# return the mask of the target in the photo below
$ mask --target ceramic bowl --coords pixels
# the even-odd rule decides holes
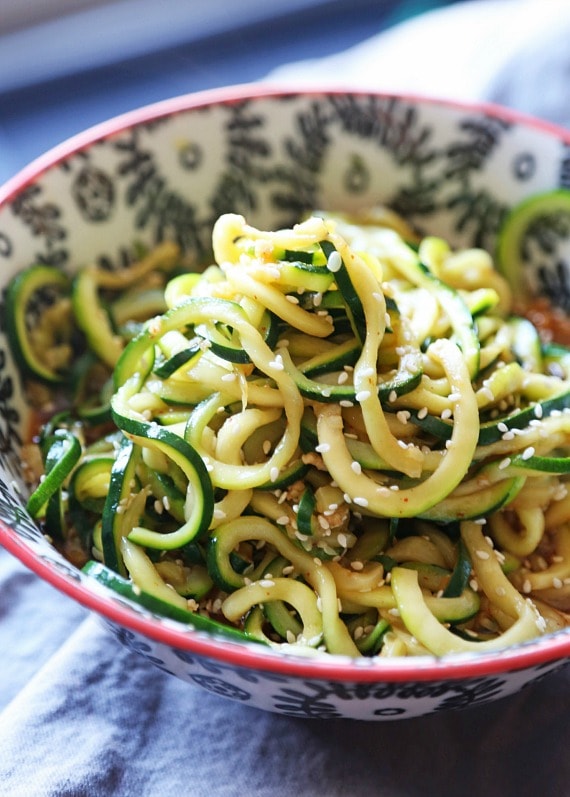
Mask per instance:
[[[172,99],[111,120],[62,144],[26,168],[0,191],[0,281],[4,287],[15,273],[33,263],[49,263],[67,271],[102,257],[113,263],[134,239],[151,245],[164,236],[176,238],[186,251],[207,252],[213,222],[223,211],[242,213],[254,224],[276,229],[294,223],[305,210],[316,207],[349,210],[384,202],[404,214],[417,228],[444,236],[456,245],[478,245],[493,251],[498,227],[506,211],[527,195],[570,184],[570,133],[496,107],[469,106],[418,97],[326,91],[286,92],[258,86],[232,88]],[[95,584],[58,554],[25,513],[19,462],[20,444],[27,436],[27,410],[20,380],[5,337],[0,335],[0,543],[33,571],[70,597],[99,614],[112,632],[130,650],[184,680],[248,705],[298,717],[341,717],[374,720],[405,718],[484,703],[513,693],[564,665],[570,650],[570,629],[497,653],[395,659],[329,657],[310,660],[218,638],[155,615]],[[568,284],[558,256],[528,274],[528,284],[563,303],[569,301]]]

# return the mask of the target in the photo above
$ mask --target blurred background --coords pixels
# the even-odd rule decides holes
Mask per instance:
[[[159,0],[0,0],[0,183],[15,173],[25,164],[55,144],[86,127],[133,108],[182,93],[262,79],[274,69],[286,63],[336,54],[421,13],[456,4],[445,0]]]
[[[0,0],[0,184],[50,147],[87,127],[142,105],[184,93],[265,79],[287,85],[322,84],[419,93],[456,99],[498,102],[570,127],[570,0]]]

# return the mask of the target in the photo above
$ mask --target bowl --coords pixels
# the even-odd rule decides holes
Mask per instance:
[[[327,90],[290,91],[263,86],[240,86],[170,99],[108,121],[65,142],[31,164],[0,190],[0,277],[4,289],[13,276],[33,264],[45,264],[70,273],[90,262],[122,263],[134,241],[149,248],[164,239],[175,239],[186,253],[205,257],[210,248],[213,224],[222,213],[244,214],[250,223],[271,230],[289,226],[314,207],[347,213],[382,204],[401,213],[414,228],[447,239],[456,247],[477,246],[495,253],[499,228],[509,211],[526,198],[570,185],[570,133],[499,107],[462,104],[424,97]],[[309,657],[200,630],[159,614],[97,582],[61,555],[26,512],[27,492],[22,475],[21,448],[30,435],[32,419],[21,377],[3,328],[0,338],[0,543],[40,577],[97,614],[127,649],[183,680],[247,705],[292,716],[392,720],[482,704],[511,694],[565,665],[570,649],[570,628],[563,629],[501,650],[394,658],[330,655]],[[563,306],[569,301],[566,274],[558,248],[563,236],[511,278],[526,295],[543,296]]]

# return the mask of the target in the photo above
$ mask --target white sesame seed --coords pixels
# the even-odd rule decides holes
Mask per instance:
[[[561,589],[563,586],[563,582],[560,578],[556,577],[554,577],[552,581],[553,587],[557,589]]]
[[[522,587],[522,592],[526,594],[530,593],[532,589],[532,585],[530,581],[531,580],[526,579],[523,584]]]
[[[521,457],[523,460],[527,460],[534,456],[535,451],[534,447],[530,446],[529,445],[522,453]]]
[[[365,401],[370,398],[371,394],[372,393],[368,390],[363,390],[356,393],[355,397],[358,402],[362,402]]]
[[[275,586],[275,582],[273,580],[266,578],[259,580],[259,585],[265,588],[270,588]]]
[[[354,473],[359,474],[362,472],[362,468],[360,463],[357,461],[353,461],[351,464],[351,468]]]
[[[509,467],[511,463],[511,461],[510,457],[506,457],[499,463],[498,467],[501,471],[502,470]]]
[[[348,541],[346,535],[343,533],[338,533],[337,538],[338,542],[341,547],[346,548],[348,547]]]
[[[271,482],[275,482],[277,479],[279,475],[279,468],[275,466],[271,468],[270,473],[270,478]]]
[[[294,644],[297,640],[297,639],[294,633],[289,629],[287,629],[286,632],[286,639],[289,644]]]
[[[515,432],[513,430],[509,430],[502,434],[502,440],[507,441],[513,440],[515,436]]]
[[[339,385],[343,384],[347,382],[349,377],[348,373],[345,371],[343,371],[339,373],[337,378],[337,382]]]
[[[362,377],[366,377],[375,376],[376,372],[374,368],[369,366],[361,370],[361,373],[360,371]]]
[[[351,568],[356,571],[360,571],[363,570],[364,566],[363,562],[356,560],[355,560],[350,563]]]
[[[388,401],[391,403],[395,402],[397,399],[397,394],[395,390],[391,390],[388,396]]]
[[[329,254],[327,261],[327,266],[328,270],[334,273],[339,271],[342,266],[342,259],[340,253],[335,250]]]
[[[319,453],[326,453],[330,451],[330,444],[326,443],[320,443],[315,447],[315,451]]]
[[[476,550],[476,555],[479,559],[483,560],[487,560],[491,557],[490,556],[489,552],[482,550]]]
[[[223,510],[219,508],[215,508],[213,512],[213,515],[214,519],[221,520],[225,518],[226,514]]]
[[[299,298],[291,294],[286,294],[285,296],[286,300],[292,304],[296,304],[295,305],[299,304]]]
[[[399,422],[405,425],[408,421],[410,417],[410,412],[407,410],[401,410],[396,413],[396,416]]]
[[[365,497],[357,496],[354,499],[354,503],[358,505],[358,506],[367,507],[368,505],[368,501]]]
[[[428,408],[424,406],[417,413],[417,418],[421,420],[425,418],[428,414]]]
[[[284,365],[283,360],[281,354],[277,354],[274,360],[268,363],[268,367],[273,370],[282,371],[284,370]]]
[[[444,408],[441,413],[441,419],[445,420],[450,418],[452,415],[452,410],[449,408]]]
[[[221,381],[227,382],[231,382],[236,380],[237,377],[235,373],[228,373],[221,376]]]
[[[354,404],[351,400],[343,400],[338,401],[340,406],[345,408],[349,408],[354,406]]]
[[[539,419],[543,417],[543,408],[541,404],[537,403],[534,408],[534,415]]]
[[[276,520],[277,525],[283,525],[283,526],[287,525],[289,521],[289,517],[286,515],[281,515],[283,516],[279,516]]]

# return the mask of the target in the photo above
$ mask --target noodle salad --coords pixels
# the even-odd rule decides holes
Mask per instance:
[[[570,451],[570,348],[542,340],[533,322],[514,313],[512,293],[487,252],[473,248],[454,252],[442,238],[416,236],[403,219],[381,208],[356,218],[317,212],[291,229],[264,232],[234,213],[220,216],[213,230],[214,263],[200,273],[189,271],[177,246],[165,242],[116,271],[88,265],[72,279],[50,266],[34,266],[11,281],[6,323],[13,348],[26,373],[39,427],[25,454],[31,490],[27,509],[58,548],[95,579],[152,611],[236,639],[245,639],[294,653],[384,657],[485,651],[503,648],[567,626],[570,607]]]

